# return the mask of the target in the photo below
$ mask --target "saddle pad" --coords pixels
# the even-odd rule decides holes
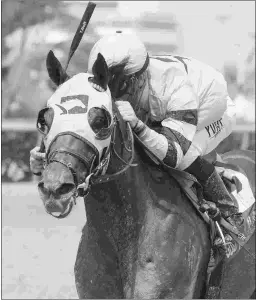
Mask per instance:
[[[239,210],[239,212],[243,213],[245,211],[255,203],[255,199],[248,179],[245,175],[245,174],[241,172],[229,167],[231,165],[225,165],[223,162],[222,164],[216,163],[215,168],[217,171],[222,177],[226,185],[232,196],[235,200],[237,203]]]
[[[243,214],[244,219],[244,223],[238,228],[240,232],[244,234],[246,238],[242,245],[246,243],[251,236],[255,229],[255,198],[252,191],[248,178],[241,172],[230,168],[225,168],[225,164],[221,164],[221,166],[215,166],[216,170],[220,173],[224,182],[232,197],[238,206],[239,212]]]

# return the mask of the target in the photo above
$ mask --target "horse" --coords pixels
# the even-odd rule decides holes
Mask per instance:
[[[75,280],[78,296],[83,299],[116,298],[162,299],[167,298],[203,298],[206,290],[207,268],[209,262],[211,246],[208,226],[193,206],[175,179],[166,172],[149,157],[142,146],[134,138],[130,127],[120,117],[108,87],[109,79],[109,69],[103,56],[99,54],[92,69],[92,74],[82,72],[70,78],[52,56],[48,55],[47,61],[50,78],[60,85],[48,102],[48,107],[39,113],[38,126],[44,135],[44,143],[46,150],[46,162],[41,181],[38,184],[39,193],[47,212],[58,218],[65,218],[71,211],[78,195],[83,196],[86,213],[86,223],[83,229],[74,268]],[[225,295],[237,298],[248,298],[255,289],[255,275],[239,277],[238,262],[233,259],[232,264],[233,275],[227,281],[225,288],[229,290]],[[228,286],[232,282],[233,286],[240,280],[240,289],[234,297]],[[245,161],[240,158],[240,162],[241,168]]]

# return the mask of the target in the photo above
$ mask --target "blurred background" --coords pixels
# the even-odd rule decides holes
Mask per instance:
[[[255,149],[254,127],[255,120],[255,1],[151,1],[146,3],[142,1],[96,1],[97,6],[81,43],[69,66],[69,73],[73,74],[87,70],[88,54],[93,45],[101,36],[109,34],[119,29],[125,31],[135,31],[145,43],[150,54],[177,54],[194,57],[220,70],[224,75],[228,83],[229,92],[237,107],[237,126],[234,134],[219,146],[219,151],[224,152],[235,148],[250,149]],[[28,167],[28,151],[37,142],[37,135],[35,131],[35,123],[38,111],[44,106],[47,100],[52,93],[52,86],[46,71],[45,62],[48,51],[52,49],[61,62],[65,64],[71,42],[87,3],[83,1],[21,1],[3,0],[2,5],[2,150],[3,155],[2,166],[2,175],[4,180],[16,181],[27,180],[31,177]]]
[[[39,142],[35,124],[38,111],[44,106],[51,95],[53,86],[48,78],[45,65],[46,55],[52,49],[60,61],[65,64],[72,39],[88,2],[84,1],[39,1],[29,0],[23,1],[1,0],[2,35],[1,40],[2,63],[1,68],[2,96],[2,139],[3,253],[3,275],[2,288],[3,298],[76,298],[73,275],[73,266],[81,229],[85,221],[85,217],[82,200],[71,217],[61,221],[55,220],[45,213],[36,191],[36,180],[29,171],[29,151]],[[235,149],[244,149],[255,150],[255,1],[94,1],[97,5],[81,43],[70,63],[68,71],[71,75],[87,70],[88,55],[94,43],[102,36],[119,30],[136,32],[145,43],[150,54],[177,54],[190,56],[207,63],[221,71],[227,80],[229,92],[237,107],[237,123],[234,133],[219,145],[218,152],[223,152]]]

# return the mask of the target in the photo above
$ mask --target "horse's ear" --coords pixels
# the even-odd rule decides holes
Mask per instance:
[[[52,81],[58,86],[67,80],[69,77],[62,67],[60,63],[53,53],[54,52],[50,50],[47,56],[46,63],[48,74]]]
[[[97,59],[96,60],[93,65],[92,70],[92,72],[94,76],[93,81],[100,86],[105,90],[106,90],[108,85],[110,76],[109,75],[109,70],[106,62],[105,59],[101,53],[98,53]]]

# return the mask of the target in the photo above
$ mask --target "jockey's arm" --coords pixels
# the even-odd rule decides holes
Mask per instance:
[[[198,112],[199,102],[196,94],[191,84],[185,75],[177,76],[177,72],[174,76],[169,76],[168,87],[165,93],[169,98],[166,111],[166,117],[162,122],[162,127],[159,133],[149,127],[140,120],[134,128],[134,130],[145,145],[160,159],[169,166],[176,168],[179,164],[188,150],[196,131],[198,119]]]

